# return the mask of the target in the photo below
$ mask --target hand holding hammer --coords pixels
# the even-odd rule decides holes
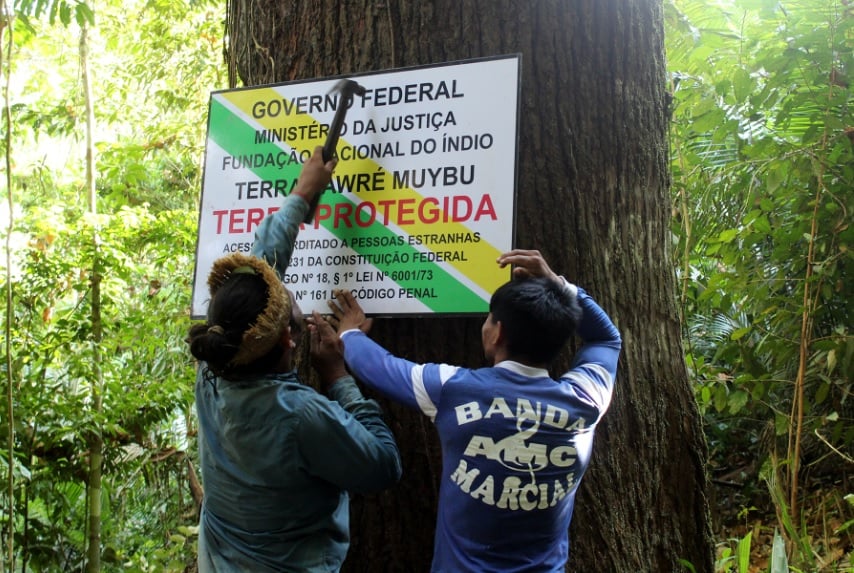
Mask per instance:
[[[354,95],[364,95],[366,91],[364,87],[352,80],[348,79],[342,79],[334,85],[330,93],[338,91],[339,95],[335,114],[329,128],[326,141],[322,150],[322,155],[324,163],[329,161],[335,156],[338,140],[343,127],[347,111],[352,103]],[[311,203],[309,210],[304,220],[305,223],[310,223],[313,219],[319,200],[319,194],[314,197]]]

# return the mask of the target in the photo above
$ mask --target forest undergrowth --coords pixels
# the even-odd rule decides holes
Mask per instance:
[[[763,573],[771,570],[774,534],[785,529],[782,509],[776,505],[769,485],[763,474],[770,470],[768,461],[762,466],[750,452],[735,451],[714,455],[710,461],[712,526],[716,543],[716,573]],[[799,541],[790,541],[786,547],[793,563],[787,571],[810,573],[854,573],[854,504],[851,493],[854,489],[854,466],[840,455],[833,453],[805,468],[802,479],[801,511],[797,533]],[[746,568],[739,567],[738,560],[740,545],[749,548],[749,558]],[[807,548],[813,555],[794,557],[798,552]],[[811,563],[806,569],[803,562]]]

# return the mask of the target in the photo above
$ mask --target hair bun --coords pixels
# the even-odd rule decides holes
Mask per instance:
[[[244,274],[258,275],[267,286],[267,301],[264,310],[243,334],[239,349],[230,362],[232,366],[246,365],[265,355],[280,342],[282,333],[287,324],[291,311],[291,305],[283,284],[276,272],[265,260],[240,253],[235,253],[217,259],[213,265],[207,281],[211,297],[215,297],[218,290],[233,276]]]

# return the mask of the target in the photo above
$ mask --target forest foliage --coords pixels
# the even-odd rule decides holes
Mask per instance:
[[[849,76],[854,72],[854,12],[849,2],[740,0],[733,2],[667,2],[668,75],[673,96],[672,149],[673,234],[678,240],[676,264],[680,279],[687,362],[692,372],[712,454],[712,471],[749,477],[768,489],[798,567],[808,571],[838,566],[843,555],[805,530],[804,500],[817,486],[833,484],[852,468],[854,356],[851,247],[854,200],[854,123]],[[845,505],[826,528],[847,537],[850,551],[850,507]],[[750,455],[739,474],[732,472],[733,451]]]
[[[19,0],[2,29],[4,187],[2,284],[6,300],[2,424],[0,519],[3,569],[39,571],[82,569],[86,558],[88,444],[95,433],[105,441],[101,569],[108,571],[181,571],[194,560],[197,507],[189,492],[195,455],[192,397],[193,366],[183,341],[188,326],[207,100],[211,90],[227,88],[223,60],[224,2],[192,0],[107,1]],[[779,537],[767,567],[780,569],[783,559],[797,571],[841,571],[851,560],[852,492],[841,490],[832,511],[824,511],[824,539],[805,526],[815,511],[815,488],[839,487],[821,468],[852,470],[854,341],[852,337],[851,214],[854,204],[854,132],[849,79],[854,72],[854,7],[846,0],[668,0],[664,1],[671,117],[674,272],[678,274],[687,361],[706,426],[711,455],[710,475],[768,494]],[[89,30],[94,99],[98,209],[87,206],[83,166],[85,115],[80,79],[80,27]],[[751,537],[720,539],[719,570],[748,571]],[[100,276],[103,337],[94,342],[91,308],[92,272]],[[103,379],[103,408],[92,408],[93,356]]]

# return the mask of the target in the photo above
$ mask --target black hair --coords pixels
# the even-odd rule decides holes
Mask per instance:
[[[228,378],[239,379],[269,372],[278,361],[283,351],[281,345],[275,345],[268,353],[249,364],[237,366],[229,364],[241,347],[244,333],[254,324],[265,309],[269,295],[268,288],[262,276],[250,273],[233,273],[218,289],[209,304],[206,322],[193,325],[190,329],[187,340],[194,358],[206,362],[214,374]]]
[[[489,308],[494,322],[501,322],[509,356],[513,359],[536,365],[545,365],[554,360],[571,336],[581,318],[582,311],[575,296],[562,285],[551,279],[538,277],[512,280],[498,288],[491,298]]]

